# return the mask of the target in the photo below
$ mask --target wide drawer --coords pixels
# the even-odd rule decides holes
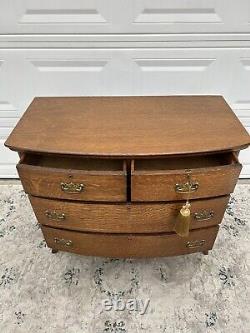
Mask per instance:
[[[105,204],[99,204],[46,199],[30,196],[30,200],[39,223],[53,227],[73,230],[112,233],[142,233],[165,232],[172,232],[175,220],[183,203],[182,201],[171,203],[157,203]],[[229,196],[210,199],[196,200],[191,202],[192,219],[191,220],[190,229],[201,228],[219,224],[222,220]]]
[[[131,195],[132,201],[166,201],[202,198],[226,195],[233,192],[235,186],[242,167],[238,162],[236,155],[232,153],[201,156],[170,158],[146,160],[134,160],[132,164]]]
[[[49,247],[54,249],[72,252],[85,255],[111,257],[126,257],[130,258],[135,257],[151,257],[170,256],[187,254],[195,252],[202,252],[212,249],[218,230],[218,226],[191,231],[188,238],[182,238],[175,234],[152,234],[148,235],[142,234],[138,235],[128,234],[101,234],[77,232],[58,229],[42,226],[42,230],[46,241]]]
[[[48,156],[36,155],[26,155],[17,166],[17,169],[25,191],[31,195],[52,198],[77,200],[88,201],[126,201],[126,174],[125,165],[122,160],[96,159],[91,159],[71,157],[59,157],[55,155]]]

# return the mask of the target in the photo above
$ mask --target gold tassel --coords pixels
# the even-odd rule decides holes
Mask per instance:
[[[174,230],[179,236],[184,237],[188,237],[189,233],[189,229],[191,217],[190,206],[191,206],[188,200],[185,205],[183,205],[176,219],[174,227]]]

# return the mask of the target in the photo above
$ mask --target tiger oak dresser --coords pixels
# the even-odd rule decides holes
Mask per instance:
[[[233,191],[241,170],[241,165],[238,161],[238,152],[249,145],[250,141],[248,134],[222,96],[169,96],[165,97],[43,97],[35,98],[5,143],[7,147],[19,153],[20,159],[17,168],[24,189],[28,196],[48,246],[54,251],[68,251],[84,255],[115,257],[151,257],[180,255],[198,252],[208,253],[213,247],[230,195]]]

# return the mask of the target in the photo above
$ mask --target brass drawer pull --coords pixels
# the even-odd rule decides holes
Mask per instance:
[[[56,237],[54,238],[54,242],[60,245],[69,247],[73,246],[73,242],[70,240],[61,239]]]
[[[191,178],[191,170],[186,170],[187,182],[180,184],[175,184],[175,189],[176,193],[184,193],[182,194],[188,193],[192,193],[197,191],[199,187],[199,183],[197,181],[193,181]]]
[[[46,209],[45,214],[48,219],[57,220],[65,220],[66,218],[65,214],[63,213],[59,213],[55,211],[51,211],[47,210]]]
[[[215,214],[213,210],[202,210],[202,211],[194,213],[194,218],[199,221],[204,221],[209,220],[213,218]]]
[[[191,241],[187,242],[186,247],[191,248],[196,248],[201,247],[205,244],[205,240],[194,240],[196,241]]]
[[[62,192],[63,191],[67,193],[79,193],[83,191],[84,189],[84,185],[81,183],[72,183],[74,182],[66,183],[62,182],[61,185]]]
[[[197,182],[190,184],[191,183],[177,184],[175,186],[175,191],[178,193],[192,193],[197,191],[199,187],[199,186],[198,182]]]

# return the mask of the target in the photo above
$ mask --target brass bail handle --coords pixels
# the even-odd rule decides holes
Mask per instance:
[[[177,183],[175,186],[175,191],[178,193],[184,193],[189,194],[197,191],[199,187],[199,183],[197,181],[193,181],[191,177],[192,170],[188,169],[186,171],[185,169],[187,180],[187,182],[183,183]]]
[[[71,182],[67,183],[65,182],[61,182],[60,186],[62,191],[66,193],[74,194],[75,193],[80,193],[84,191],[84,184],[80,183],[75,183]]]

